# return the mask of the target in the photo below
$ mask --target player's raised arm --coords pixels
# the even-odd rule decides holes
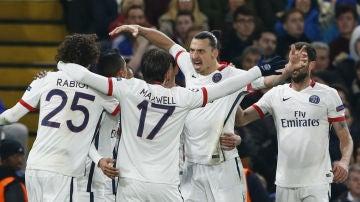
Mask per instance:
[[[167,51],[176,43],[163,33],[155,29],[143,27],[138,25],[123,25],[116,28],[108,34],[110,35],[119,34],[117,33],[126,32],[130,32],[135,38],[138,34],[144,37],[151,42],[151,43],[160,48]]]
[[[63,71],[73,78],[75,80],[88,85],[94,89],[98,90],[98,91],[108,95],[112,95],[113,84],[111,78],[107,78],[103,76],[90,72],[89,70],[82,66],[75,64],[66,64],[66,65],[59,62],[58,67],[59,70]]]
[[[271,59],[268,63],[264,63],[260,66],[255,66],[243,74],[234,76],[220,83],[206,87],[207,92],[208,96],[208,100],[211,101],[225,96],[235,92],[246,86],[246,85],[250,83],[254,80],[262,76],[278,75],[282,73],[277,71],[284,68],[286,61],[285,61],[278,57]]]

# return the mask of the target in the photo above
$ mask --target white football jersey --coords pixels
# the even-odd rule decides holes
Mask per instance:
[[[179,149],[180,135],[182,131],[185,119],[190,110],[205,105],[207,101],[207,92],[205,88],[192,90],[179,87],[168,88],[155,84],[149,84],[142,80],[136,79],[119,79],[111,78],[109,81],[109,95],[112,95],[119,100],[121,108],[121,122],[122,132],[118,151],[117,164],[120,171],[120,177],[125,178],[130,178],[146,182],[173,184],[179,184],[179,170],[178,166],[179,160]]]
[[[73,80],[68,76],[59,70],[58,72],[49,72],[46,77],[39,79],[33,81],[27,89],[20,102],[23,106],[32,111],[34,111],[40,100],[40,109],[37,136],[27,159],[27,169],[42,170],[56,172],[65,175],[77,177],[83,175],[85,170],[85,162],[97,122],[103,109],[113,114],[117,114],[119,110],[118,102],[114,98],[103,95],[93,90],[86,85]]]
[[[264,87],[264,79],[261,77],[239,91],[230,95],[224,97],[207,104],[205,107],[192,110],[186,119],[183,133],[185,136],[185,159],[190,162],[204,164],[210,164],[218,162],[215,159],[224,154],[226,159],[234,158],[238,156],[238,153],[236,148],[230,151],[223,151],[224,153],[220,150],[219,141],[220,136],[225,132],[230,133],[234,133],[234,124],[237,107],[246,94],[253,89],[259,89]],[[246,72],[246,71],[225,65],[220,66],[217,70],[210,74],[205,76],[197,73],[196,72],[191,62],[189,53],[185,51],[185,49],[178,45],[171,46],[170,53],[172,54],[180,68],[184,74],[187,88],[198,87],[206,85],[211,85],[222,81],[239,74]],[[224,122],[228,115],[229,115],[228,119],[224,127]],[[233,107],[231,114],[229,116],[230,109]]]
[[[266,114],[270,114],[273,116],[277,131],[278,147],[278,156],[276,178],[276,185],[283,187],[297,187],[310,186],[330,183],[332,179],[331,170],[331,165],[329,153],[329,130],[331,122],[344,121],[344,107],[336,90],[325,85],[313,82],[310,86],[299,92],[292,89],[291,84],[287,84],[275,87],[268,92],[253,106],[259,113],[262,118]]]
[[[107,158],[114,158],[114,148],[116,143],[120,137],[118,133],[120,117],[120,115],[114,116],[103,111],[101,120],[99,120],[98,127],[94,137],[93,142],[100,156]],[[89,192],[102,193],[106,192],[112,194],[116,192],[115,185],[115,181],[104,175],[101,169],[88,157],[86,161],[86,172],[85,176],[79,177],[77,181],[78,183],[78,190],[82,192]]]

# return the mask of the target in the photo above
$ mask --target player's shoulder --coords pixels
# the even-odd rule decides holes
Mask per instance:
[[[320,92],[322,92],[324,94],[335,94],[333,93],[337,94],[337,90],[336,89],[325,84],[320,83],[316,82],[314,84],[314,88]]]

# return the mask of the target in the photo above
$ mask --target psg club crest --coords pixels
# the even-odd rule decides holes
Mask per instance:
[[[219,82],[222,78],[222,77],[221,73],[215,73],[212,78],[212,81],[215,83]]]
[[[309,102],[316,104],[317,104],[321,101],[320,100],[319,96],[315,95],[313,95],[309,97]]]

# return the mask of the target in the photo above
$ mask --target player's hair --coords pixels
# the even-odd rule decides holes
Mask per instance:
[[[102,53],[100,55],[97,66],[98,68],[98,73],[103,76],[108,77],[116,77],[119,70],[120,70],[125,68],[125,61],[121,55],[120,55],[118,50],[117,49],[113,49]]]
[[[209,39],[210,45],[213,49],[217,49],[219,48],[218,45],[218,41],[216,37],[212,32],[207,31],[203,31],[198,33],[194,36],[194,39]]]
[[[171,64],[174,68],[176,64],[174,59],[173,58],[169,53],[159,49],[155,48],[150,50],[145,53],[144,54],[141,61],[141,70],[145,81],[149,83],[159,82],[163,82],[165,78],[165,75],[169,69]]]
[[[310,44],[306,42],[298,42],[294,44],[296,45],[295,46],[296,50],[300,50],[304,45],[308,56],[308,60],[311,61],[316,61],[317,59],[316,51],[314,47]]]
[[[100,51],[96,43],[97,36],[94,34],[73,34],[65,37],[65,39],[58,48],[58,52],[55,58],[57,62],[61,61],[65,63],[75,63],[87,67],[92,64],[95,64],[99,56]]]

